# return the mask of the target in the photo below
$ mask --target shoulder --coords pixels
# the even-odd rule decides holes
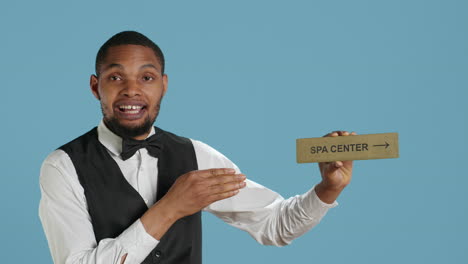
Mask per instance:
[[[39,180],[41,188],[46,191],[50,194],[57,194],[64,191],[80,192],[80,186],[79,181],[73,164],[68,154],[64,151],[60,149],[57,149],[47,156],[43,162],[41,167]]]
[[[68,173],[71,169],[74,173],[74,167],[71,159],[70,158],[69,153],[71,149],[76,149],[79,145],[83,145],[83,141],[86,141],[93,137],[97,137],[97,126],[87,132],[66,143],[48,155],[43,162],[41,168],[41,179],[43,175],[42,170],[49,168],[54,168],[60,172],[64,174]]]
[[[97,127],[95,127],[91,129],[91,130],[84,134],[63,145],[58,148],[69,154],[74,152],[76,151],[80,151],[82,152],[86,150],[88,146],[88,144],[95,144],[98,139]]]
[[[209,169],[214,168],[234,168],[239,174],[240,171],[236,164],[235,164],[223,154],[214,148],[205,143],[201,141],[185,137],[179,136],[175,134],[161,129],[162,128],[155,127],[156,133],[162,133],[173,142],[180,143],[188,143],[192,145],[196,156],[199,170]]]
[[[201,141],[193,139],[190,139],[193,145],[196,150],[196,152],[204,155],[217,156],[221,158],[221,157],[225,157],[225,156],[215,149],[207,144]]]
[[[240,171],[236,164],[235,164],[223,154],[214,148],[203,142],[198,140],[190,139],[194,147],[195,152],[197,157],[198,165],[200,170],[214,168],[232,168],[236,169],[237,173],[240,173]]]
[[[71,161],[67,153],[61,149],[57,149],[48,155],[45,159],[42,164],[42,167],[47,166],[49,166],[57,168],[61,168],[66,167],[66,166],[71,164]]]
[[[158,127],[154,127],[156,135],[158,133],[159,133],[163,135],[165,141],[169,141],[172,144],[184,145],[191,144],[191,143],[190,139],[182,136],[177,135],[173,133],[162,129]]]

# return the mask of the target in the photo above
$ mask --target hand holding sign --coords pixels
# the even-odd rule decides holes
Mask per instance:
[[[398,142],[398,133],[393,133],[362,135],[358,136],[354,133],[349,133],[345,131],[335,131],[321,138],[315,138],[297,139],[297,163],[320,162],[319,166],[322,176],[322,182],[317,185],[315,190],[320,199],[327,203],[332,203],[349,183],[351,179],[353,165],[352,160],[358,160],[396,158],[399,156]]]
[[[322,182],[315,187],[315,191],[318,197],[324,202],[329,204],[333,203],[344,188],[350,183],[352,176],[353,165],[353,161],[335,161],[333,162],[325,162],[319,163],[319,167],[322,177]],[[346,131],[336,131],[323,136],[325,137],[352,136],[357,134],[354,132],[350,133]]]

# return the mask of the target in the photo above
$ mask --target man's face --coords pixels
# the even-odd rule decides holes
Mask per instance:
[[[152,49],[138,45],[120,45],[108,49],[104,62],[100,68],[99,77],[92,75],[90,82],[91,89],[96,98],[100,101],[105,123],[113,132],[123,137],[131,137],[137,139],[144,139],[147,135],[159,112],[161,101],[167,89],[167,76],[161,72],[161,66],[157,58]]]

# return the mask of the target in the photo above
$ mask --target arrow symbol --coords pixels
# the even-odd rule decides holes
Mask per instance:
[[[384,146],[386,150],[386,147],[387,149],[389,145],[386,141],[385,144],[379,145],[372,145],[375,147]]]

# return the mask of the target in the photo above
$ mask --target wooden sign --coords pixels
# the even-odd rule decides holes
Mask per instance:
[[[399,158],[398,133],[385,133],[381,134],[375,134],[348,136],[327,137],[296,139],[297,162],[300,163],[326,162],[337,161],[359,160]]]

